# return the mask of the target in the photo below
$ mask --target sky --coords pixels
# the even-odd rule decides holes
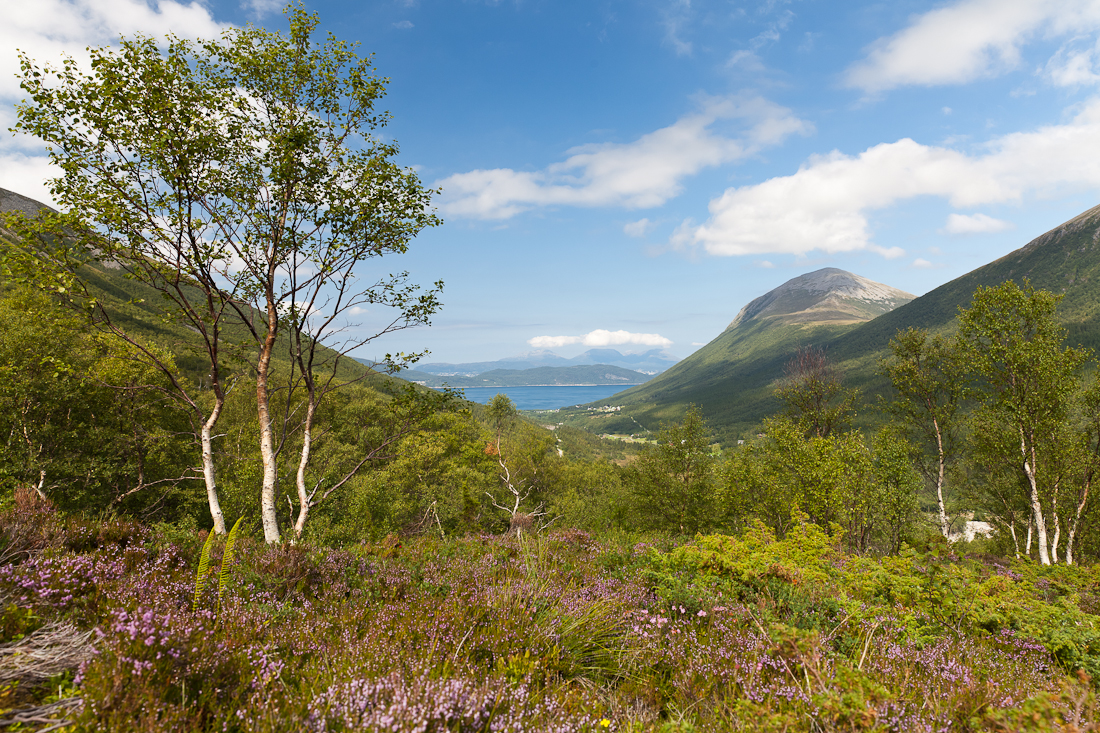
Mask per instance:
[[[390,82],[380,106],[393,116],[382,134],[400,143],[399,162],[416,170],[425,185],[440,189],[433,202],[444,224],[419,234],[406,255],[378,262],[381,271],[408,270],[416,282],[444,281],[443,306],[429,327],[391,334],[364,347],[361,356],[430,349],[429,362],[496,360],[543,347],[568,358],[595,346],[638,352],[659,346],[682,358],[719,335],[743,305],[795,276],[823,267],[838,267],[918,295],[1006,254],[1100,201],[1100,0],[977,0],[826,3],[822,0],[326,0],[306,3],[326,32],[356,43]],[[207,38],[248,23],[286,30],[280,1],[41,0],[13,4],[0,28],[0,129],[13,126],[19,99],[17,48],[43,64],[136,34]],[[49,203],[45,181],[53,175],[38,140],[0,135],[0,186]]]

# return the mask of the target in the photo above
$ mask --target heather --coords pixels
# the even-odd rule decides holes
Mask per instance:
[[[1091,569],[953,554],[945,549],[875,559],[846,553],[841,539],[800,518],[782,540],[760,523],[740,536],[594,535],[570,529],[531,534],[396,537],[335,547],[263,544],[245,529],[227,559],[224,540],[209,543],[210,566],[227,570],[195,585],[206,536],[162,525],[65,517],[38,502],[24,501],[0,518],[8,562],[0,568],[3,704],[8,711],[40,710],[42,720],[68,721],[70,730],[409,731],[990,730],[1086,730],[1094,721],[1094,674],[1100,659],[1100,617],[1094,615],[1100,580]]]

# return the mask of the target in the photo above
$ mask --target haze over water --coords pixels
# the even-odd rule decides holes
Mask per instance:
[[[603,399],[626,389],[623,385],[597,385],[593,386],[527,386],[505,387],[475,387],[463,389],[466,399],[484,405],[498,393],[506,394],[520,410],[546,410],[577,405]]]

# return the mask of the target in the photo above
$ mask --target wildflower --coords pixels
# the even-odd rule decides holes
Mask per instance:
[[[605,718],[601,720],[600,721],[599,725],[607,729],[610,725],[610,720],[606,718]]]

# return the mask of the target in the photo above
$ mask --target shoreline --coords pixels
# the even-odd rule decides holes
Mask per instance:
[[[639,383],[619,384],[618,383],[600,384],[541,384],[507,385],[483,385],[459,387],[449,387],[453,389],[482,389],[495,388],[499,389],[525,387],[589,387],[620,386],[624,387],[637,386],[646,382]],[[432,389],[440,389],[443,387],[432,387]]]

